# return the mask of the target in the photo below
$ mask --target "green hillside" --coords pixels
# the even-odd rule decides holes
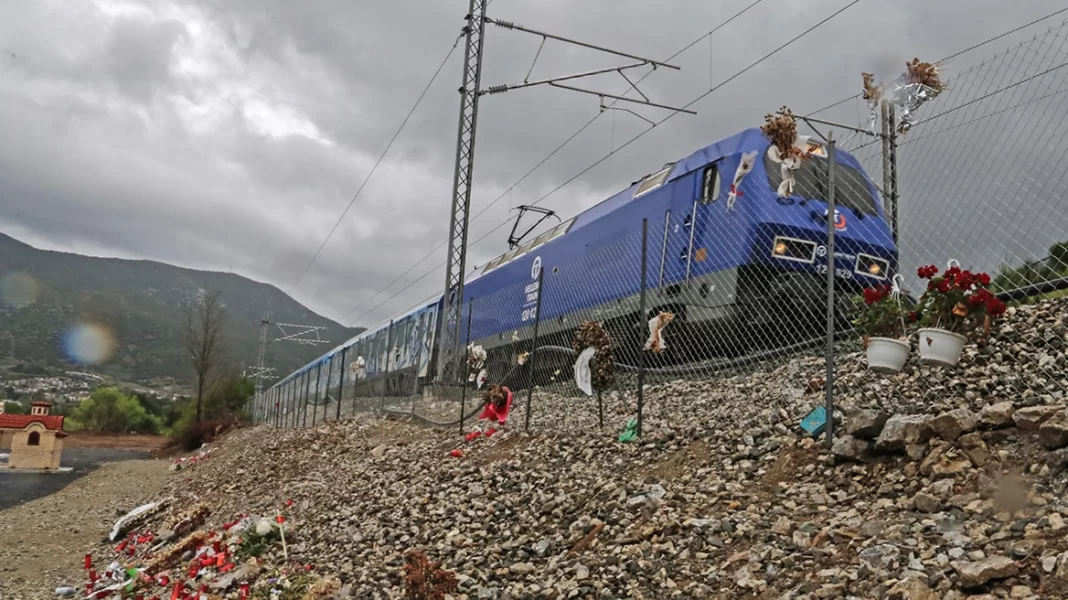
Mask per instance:
[[[114,333],[115,353],[104,363],[87,367],[126,381],[145,381],[158,378],[173,378],[187,383],[193,375],[180,345],[180,325],[183,319],[182,304],[200,291],[221,291],[227,313],[226,356],[231,369],[255,363],[259,338],[259,322],[266,311],[274,321],[327,327],[319,336],[331,343],[315,346],[285,342],[268,345],[266,365],[277,369],[276,374],[282,376],[363,330],[344,327],[311,311],[277,288],[235,274],[192,270],[152,261],[89,257],[70,253],[40,250],[0,233],[0,364],[20,363],[56,367],[76,367],[64,342],[65,336],[77,323],[97,323]],[[278,329],[273,327],[269,339],[277,338]]]

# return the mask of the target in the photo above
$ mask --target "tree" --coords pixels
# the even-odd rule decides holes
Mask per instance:
[[[183,325],[182,338],[183,345],[196,376],[195,421],[200,422],[202,414],[202,403],[213,371],[221,359],[223,342],[223,329],[225,318],[225,309],[220,300],[221,292],[215,291],[201,296],[196,300],[185,304],[184,309],[185,317]]]
[[[89,430],[112,433],[127,433],[131,432],[148,433],[158,433],[159,421],[147,413],[136,397],[125,394],[116,387],[103,387],[96,390],[76,408],[70,418],[76,425]]]

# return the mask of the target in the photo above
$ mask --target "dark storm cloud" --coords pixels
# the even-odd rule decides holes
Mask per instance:
[[[440,287],[443,249],[375,299],[375,294],[443,241],[447,229],[462,43],[393,148],[309,271],[294,284],[459,33],[466,2],[301,3],[273,0],[69,3],[57,1],[0,5],[0,129],[11,142],[0,149],[0,228],[27,233],[47,247],[151,258],[191,267],[234,270],[290,290],[297,299],[332,317],[350,314],[368,326]],[[698,116],[679,115],[543,202],[566,218],[667,162],[745,126],[760,125],[764,114],[786,104],[803,113],[858,92],[863,69],[892,77],[910,57],[938,58],[1058,7],[1053,0],[1014,5],[997,2],[872,2],[863,1],[820,30],[697,104]],[[519,177],[598,112],[597,98],[550,89],[531,89],[482,98],[473,213],[502,198],[472,223],[472,241],[506,222],[509,207],[540,200],[561,183],[644,129],[644,121],[612,110],[513,191],[504,193]],[[688,0],[661,5],[631,0],[589,3],[492,1],[493,16],[655,58],[666,58],[740,8],[735,3]],[[844,0],[767,0],[728,27],[674,60],[683,71],[657,71],[642,83],[642,90],[660,102],[682,105],[844,4]],[[483,85],[520,82],[537,50],[539,39],[489,27]],[[549,42],[538,61],[533,78],[620,64],[614,58]],[[483,264],[504,248],[507,226],[473,246],[469,264]],[[583,85],[620,93],[628,86],[621,79],[604,77]],[[858,107],[852,102],[828,114],[854,125],[858,120]],[[996,46],[956,59],[949,72],[990,56]],[[946,141],[933,139],[923,148],[932,157]],[[385,303],[396,292],[428,271],[432,274]],[[667,113],[636,107],[654,121]],[[989,126],[1016,126],[1004,118]]]

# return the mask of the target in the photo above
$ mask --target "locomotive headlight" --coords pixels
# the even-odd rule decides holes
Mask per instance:
[[[779,259],[810,263],[814,262],[816,251],[816,242],[781,236],[777,236],[774,240],[771,248],[772,256]]]
[[[889,268],[889,263],[885,260],[868,254],[858,253],[854,271],[859,274],[880,279],[885,279]]]

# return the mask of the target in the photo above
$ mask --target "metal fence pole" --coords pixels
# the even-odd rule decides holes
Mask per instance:
[[[381,408],[384,410],[389,388],[389,379],[390,361],[392,354],[392,338],[394,321],[391,319],[387,332],[386,345],[386,359],[383,377],[383,386]]]
[[[307,427],[307,410],[310,393],[311,373],[311,369],[308,369],[306,373],[305,386],[305,390],[303,408],[301,411],[302,415],[301,423],[301,427]]]
[[[643,218],[642,225],[640,279],[639,313],[641,321],[639,325],[644,324],[646,317],[647,267],[647,244],[648,220]],[[637,401],[637,435],[641,437],[642,431],[644,396],[643,390],[645,377],[645,350],[639,351],[638,362]]]
[[[419,366],[421,361],[423,350],[423,336],[425,321],[420,321],[417,327],[415,340],[417,348],[417,352],[414,364],[413,376],[412,399],[411,411],[414,415],[416,408],[416,402],[418,397],[419,387]]]
[[[354,370],[352,373],[353,383],[352,415],[353,417],[356,415],[357,399],[357,390],[359,386],[360,382]],[[359,352],[356,352],[357,360],[360,356]]]
[[[897,163],[897,140],[896,109],[891,102],[888,107],[889,124],[888,128],[889,144],[888,142],[890,170],[890,193],[892,208],[892,212],[890,216],[893,240],[895,247],[899,248],[899,232],[900,228]],[[894,264],[893,273],[898,270],[898,265]],[[900,249],[897,254],[900,256]]]
[[[346,347],[342,349],[339,365],[339,382],[337,404],[335,421],[339,421],[341,417],[341,407],[343,395],[345,371],[345,358],[348,348]]]
[[[460,378],[461,384],[461,409],[459,423],[461,435],[464,430],[464,424],[466,405],[466,397],[468,386],[467,367],[462,370],[465,375]],[[466,330],[465,349],[471,342],[470,338],[471,332],[471,326],[473,311],[473,298],[468,300],[468,317]],[[466,365],[466,359],[460,363]]]
[[[280,412],[279,408],[279,404],[280,400],[277,393],[277,388],[272,388],[270,391],[270,405],[274,411],[273,416],[271,420],[273,425],[277,427],[278,416]]]
[[[288,413],[289,406],[289,402],[291,395],[291,387],[292,381],[290,380],[285,382],[283,387],[281,415],[279,421],[279,427],[285,427],[285,420]]]
[[[322,379],[322,375],[321,371],[322,367],[322,361],[317,365],[316,374],[316,387],[314,399],[312,403],[312,427],[314,428],[316,424],[317,414],[317,403],[320,398]]]
[[[826,402],[826,430],[825,441],[828,448],[833,444],[834,426],[834,405],[833,392],[835,371],[834,366],[835,292],[835,225],[836,221],[835,194],[836,147],[834,137],[828,134],[828,147],[827,227],[827,272],[826,345],[825,352],[826,374],[825,394]]]
[[[599,387],[597,390],[598,414],[599,427],[602,428],[604,427],[603,400],[602,397],[602,391]]]
[[[541,311],[541,304],[544,285],[543,286],[545,268],[543,267],[538,270],[538,286],[535,306],[534,325],[532,343],[529,364],[529,371],[528,390],[526,406],[525,429],[528,432],[530,428],[532,405],[532,396],[535,383],[535,379],[537,359],[537,349]]]

